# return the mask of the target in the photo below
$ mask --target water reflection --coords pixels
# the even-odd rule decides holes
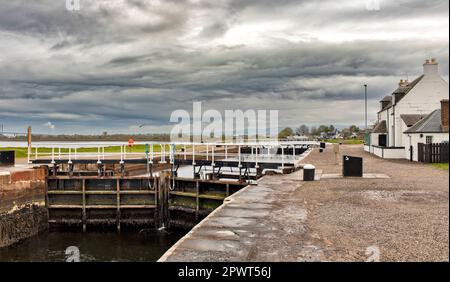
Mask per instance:
[[[160,256],[183,236],[184,232],[175,230],[167,231],[148,230],[139,232],[128,231],[119,233],[115,232],[89,232],[85,233],[79,232],[46,232],[25,240],[17,244],[8,247],[0,248],[0,261],[66,261],[66,256],[65,252],[68,247],[73,246],[77,247],[80,252],[80,261],[156,261]]]

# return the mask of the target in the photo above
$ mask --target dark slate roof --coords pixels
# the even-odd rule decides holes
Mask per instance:
[[[428,115],[412,114],[404,114],[399,116],[401,117],[401,118],[408,127],[409,127],[415,124],[420,120],[426,117]]]
[[[424,118],[420,120],[410,128],[409,129],[404,132],[406,133],[443,133],[441,116],[441,111],[442,110],[438,109],[428,115]]]
[[[411,82],[405,85],[401,86],[400,86],[392,93],[395,94],[400,94],[400,98],[401,96],[402,98],[408,93],[421,81],[424,76],[425,75],[422,75],[418,77],[418,78]],[[397,102],[397,100],[394,102],[398,103],[399,99]]]
[[[381,110],[382,111],[392,106],[392,96],[386,96],[381,100],[379,101],[383,104],[382,105],[386,102],[387,102]]]
[[[379,102],[387,102],[387,101],[391,102],[392,100],[392,96],[386,96]]]
[[[387,121],[383,120],[379,122],[375,125],[375,126],[372,131],[372,133],[387,133],[387,129],[386,122]]]
[[[385,110],[391,107],[392,106],[392,102],[389,102],[386,106],[382,108],[380,112]]]
[[[422,75],[418,77],[418,78],[411,82],[407,84],[400,86],[393,92],[391,96],[388,96],[384,97],[380,102],[385,101],[390,101],[390,103],[383,108],[380,112],[385,110],[385,109],[389,108],[393,105],[392,102],[392,96],[395,96],[395,104],[396,104],[408,94],[419,82],[423,79],[424,75]],[[386,98],[390,97],[390,99]]]

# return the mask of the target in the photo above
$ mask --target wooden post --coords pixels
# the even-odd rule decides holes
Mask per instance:
[[[30,157],[32,146],[32,130],[31,126],[28,126],[27,141],[28,139],[28,163],[30,163]]]
[[[31,147],[32,142],[32,138],[31,133],[32,135],[32,130],[31,126],[28,126],[28,131],[27,135],[28,139],[28,147]]]
[[[159,178],[154,177],[156,178],[153,179],[154,197],[154,207],[155,205],[154,212],[154,226],[155,228],[159,228],[160,225],[159,220],[159,189],[160,185],[159,184]]]
[[[169,198],[170,176],[170,172],[166,171],[162,171],[160,174],[159,184],[158,191],[158,200],[159,198],[158,205],[159,222],[158,226],[160,228],[168,228],[169,226]]]
[[[49,225],[50,213],[49,209],[49,205],[50,205],[48,192],[49,188],[49,183],[48,178],[49,172],[46,173],[45,184],[45,203],[47,219],[47,228]],[[58,185],[58,181],[57,184],[55,185]]]
[[[82,218],[83,232],[86,232],[86,192],[86,185],[85,183],[86,181],[83,177],[82,182]]]
[[[120,217],[121,213],[120,206],[120,180],[119,177],[116,181],[116,203],[117,207],[116,220],[117,231],[120,232],[121,227],[120,226]]]
[[[199,181],[196,181],[196,206],[195,217],[195,221],[198,222],[199,218],[200,201],[199,196],[200,193],[199,188]]]
[[[339,143],[335,143],[333,144],[334,160],[334,164],[337,165],[338,165],[338,161],[339,149]]]

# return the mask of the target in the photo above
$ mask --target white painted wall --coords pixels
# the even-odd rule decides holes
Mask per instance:
[[[387,109],[378,113],[378,121],[386,120],[386,126],[389,127],[392,123],[393,118],[391,116],[392,111],[391,109]],[[377,133],[371,133],[371,145],[379,146],[378,145],[378,136],[381,134]],[[390,138],[389,133],[388,131],[387,142],[387,146],[390,146]],[[391,117],[391,119],[388,118]]]
[[[384,154],[383,156],[383,152],[382,148],[378,147],[372,147],[372,153],[379,157],[383,158]]]
[[[426,136],[433,136],[433,143],[438,143],[449,142],[449,133],[423,133],[423,137],[420,137],[421,134],[417,133],[413,133],[415,134],[405,134],[406,145],[405,148],[405,157],[406,159],[410,159],[410,147],[412,143],[413,149],[413,161],[418,161],[418,143],[426,143]]]
[[[402,133],[404,132],[408,129],[408,126],[402,121],[404,120],[401,120],[400,124],[402,129],[398,130],[402,132],[401,137],[400,135],[401,141],[402,146],[406,146],[406,144],[410,144],[408,142],[409,138],[408,138],[407,134]]]
[[[403,133],[407,128],[402,119],[401,120],[401,115],[406,114],[428,114],[441,107],[440,102],[443,99],[448,99],[449,95],[449,85],[439,74],[438,65],[435,63],[431,63],[427,64],[424,64],[424,76],[418,84],[394,106],[388,109],[378,113],[379,121],[386,120],[387,124],[388,135],[387,146],[392,147],[404,147],[408,141]]]
[[[370,154],[371,150],[371,146],[367,145],[364,145],[364,151],[369,152]]]
[[[384,158],[389,159],[404,159],[405,151],[405,149],[403,148],[385,148],[383,154],[384,152]]]
[[[381,158],[388,159],[404,159],[405,157],[405,149],[403,148],[395,148],[383,147],[371,146],[371,148],[367,148],[368,152],[372,153],[377,156]]]
[[[401,118],[402,114],[417,114],[426,115],[441,107],[440,100],[449,98],[449,84],[439,74],[438,64],[432,61],[423,65],[424,76],[419,83],[394,106],[378,113],[378,121],[386,120],[386,126],[388,131],[387,142],[387,147],[405,147],[403,148],[385,149],[372,146],[378,146],[378,134],[375,133],[371,134],[371,147],[366,149],[370,152],[380,157],[397,159],[398,158],[410,159],[410,146],[413,145],[413,160],[417,161],[417,151],[418,143],[425,143],[426,136],[433,136],[433,143],[440,143],[445,141],[449,142],[449,134],[445,133],[423,134],[422,138],[417,134],[403,134],[408,128]]]
[[[393,122],[395,122],[395,140],[389,145],[398,147],[405,146],[405,140],[403,132],[407,129],[406,128],[400,116],[403,114],[428,114],[441,107],[440,101],[443,99],[448,99],[449,95],[449,85],[439,74],[437,64],[426,64],[424,67],[424,76],[420,82],[396,105],[394,110],[395,112]]]
[[[379,145],[378,140],[380,134],[378,133],[372,133],[371,136],[371,145],[379,146],[377,145]]]

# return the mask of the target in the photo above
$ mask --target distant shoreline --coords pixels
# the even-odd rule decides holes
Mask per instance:
[[[150,140],[157,141],[170,141],[170,134],[122,134],[100,135],[76,135],[78,134],[70,135],[49,135],[37,134],[32,136],[33,143],[42,142],[59,142],[57,143],[66,142],[99,142],[103,143],[114,142],[127,142],[131,137],[135,141],[146,141]],[[0,144],[7,142],[27,142],[27,135],[12,136],[10,137],[6,136],[2,136],[0,133]]]
[[[9,147],[14,148],[25,148],[29,145],[26,141],[0,141],[0,148],[5,148]],[[72,144],[78,141],[36,141],[31,143],[34,145],[44,144],[47,145],[54,143],[58,145],[58,147],[64,148],[67,147],[67,148],[71,147],[68,145]],[[96,144],[100,143],[104,145],[111,145],[111,146],[124,144],[128,141],[126,140],[122,141],[83,141],[83,144]],[[64,146],[64,144],[67,144],[67,146]]]

